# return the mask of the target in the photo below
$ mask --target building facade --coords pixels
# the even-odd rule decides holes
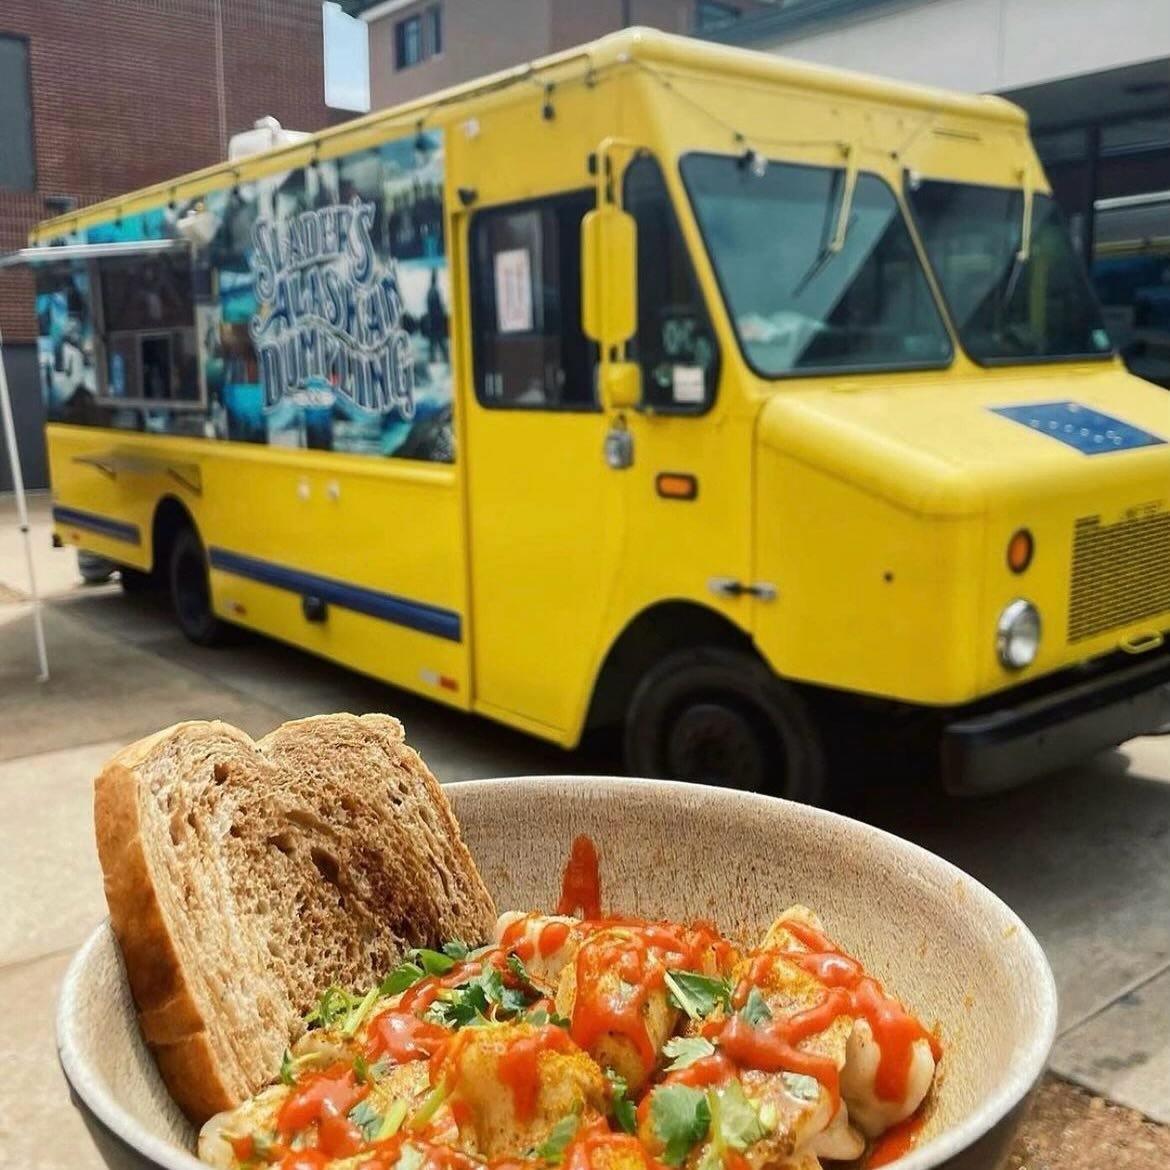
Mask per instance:
[[[824,64],[956,89],[1000,94],[1028,111],[1037,151],[1092,277],[1114,340],[1132,371],[1170,388],[1170,2],[1164,0],[926,0],[792,0],[743,17],[706,34],[714,39]]]
[[[268,114],[294,130],[315,130],[335,119],[324,103],[321,0],[196,0],[162,3],[145,0],[5,0],[0,7],[0,254],[23,247],[31,225],[53,215],[226,159],[230,137]],[[45,486],[43,418],[37,368],[33,281],[27,271],[0,270],[0,323],[27,485]],[[11,486],[7,458],[0,444],[0,491]]]
[[[386,0],[374,3],[349,3],[347,8],[360,13],[369,26],[371,108],[382,108],[573,46],[629,25],[652,27],[679,34],[699,34],[719,27],[740,16],[770,10],[778,0],[586,0]]]

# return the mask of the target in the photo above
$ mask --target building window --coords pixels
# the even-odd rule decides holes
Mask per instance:
[[[414,66],[423,60],[422,32],[422,19],[420,15],[414,15],[398,23],[395,28],[395,65],[399,70]]]
[[[28,51],[28,42],[21,38],[0,35],[0,189],[30,191],[34,189],[35,179]]]
[[[696,32],[702,32],[724,26],[738,19],[741,14],[740,8],[733,4],[718,2],[714,0],[699,0],[696,6]]]
[[[581,318],[581,226],[584,215],[595,205],[592,190],[566,193],[520,204],[482,211],[472,221],[472,303],[477,397],[485,406],[557,410],[595,410],[594,373],[597,357],[596,346],[584,336]]]
[[[442,33],[441,4],[434,4],[421,11],[398,22],[395,27],[395,67],[399,70],[411,67],[440,54],[443,48]]]

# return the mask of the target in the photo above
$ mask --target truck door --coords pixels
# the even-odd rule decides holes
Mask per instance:
[[[597,349],[582,328],[582,220],[596,203],[593,187],[553,191],[526,201],[478,207],[468,218],[467,232],[473,393],[466,396],[475,708],[546,737],[570,743],[580,719],[613,557],[607,554],[608,494],[616,490],[602,456],[607,425],[596,394]]]

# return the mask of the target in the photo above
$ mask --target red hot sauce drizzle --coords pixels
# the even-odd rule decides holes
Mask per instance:
[[[878,1099],[897,1102],[905,1097],[915,1043],[926,1040],[936,1062],[941,1058],[941,1046],[932,1035],[871,977],[866,975],[860,963],[834,946],[821,932],[801,921],[786,921],[783,928],[808,950],[771,948],[755,955],[732,995],[733,1007],[741,1008],[753,986],[765,986],[775,964],[783,960],[798,966],[825,987],[825,994],[816,1006],[753,1027],[740,1015],[710,1021],[702,1028],[705,1035],[718,1039],[721,1052],[742,1067],[771,1071],[784,1070],[814,1076],[831,1095],[834,1111],[839,1101],[839,1075],[834,1061],[799,1049],[800,1042],[821,1033],[840,1015],[866,1020],[881,1052],[873,1086]],[[918,1114],[888,1132],[889,1142],[883,1137],[867,1165],[881,1165],[872,1159],[886,1149],[883,1159],[889,1162],[909,1148],[921,1120]]]
[[[563,872],[561,896],[556,909],[557,914],[567,916],[579,913],[582,918],[589,920],[600,919],[600,883],[597,850],[591,838],[586,835],[579,835],[573,842],[569,860]]]

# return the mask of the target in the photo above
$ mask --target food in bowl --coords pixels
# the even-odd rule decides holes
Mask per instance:
[[[695,1170],[812,1170],[823,1159],[886,1161],[909,1146],[941,1052],[936,1039],[829,937],[815,913],[796,905],[779,917],[763,937],[744,947],[709,925],[602,915],[595,848],[587,837],[575,842],[556,914],[496,913],[441,789],[390,717],[340,715],[289,723],[258,743],[226,724],[184,723],[123,750],[96,783],[96,828],[111,914],[145,1038],[175,1099],[201,1129],[199,1155],[222,1168],[278,1165],[284,1170],[477,1170],[567,1164],[575,1170],[639,1170],[660,1165]],[[318,996],[313,980],[328,970],[341,978]]]
[[[574,1170],[645,1170],[654,1165],[688,1170],[813,1170],[822,1159],[855,1160],[867,1152],[867,1141],[892,1133],[893,1140],[870,1145],[870,1164],[880,1164],[905,1148],[941,1055],[937,1042],[859,963],[833,945],[816,915],[800,906],[789,908],[754,947],[743,951],[709,925],[514,913],[500,916],[493,942],[471,951],[460,942],[414,951],[379,984],[362,994],[328,988],[308,1018],[308,1029],[284,1056],[279,1081],[201,1129],[198,1154],[224,1170],[276,1164],[287,1169],[477,1170],[478,1167],[546,1167],[564,1163]]]

